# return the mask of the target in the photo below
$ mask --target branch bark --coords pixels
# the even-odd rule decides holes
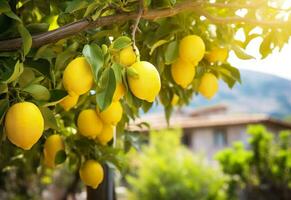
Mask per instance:
[[[172,8],[149,10],[143,13],[141,17],[142,19],[151,20],[155,20],[161,18],[170,17],[182,12],[187,11],[193,11],[197,14],[203,15],[211,21],[216,24],[220,24],[224,23],[233,24],[246,23],[263,26],[280,27],[286,26],[287,22],[279,21],[264,21],[253,19],[248,19],[237,17],[217,17],[212,15],[205,11],[203,7],[206,6],[232,8],[240,6],[236,4],[214,4],[208,3],[202,0],[200,1],[194,1],[189,0],[178,4]],[[132,13],[122,14],[118,14],[114,15],[101,17],[94,21],[90,21],[86,19],[81,20],[73,23],[68,24],[55,30],[35,35],[32,38],[32,47],[36,48],[46,44],[53,43],[59,40],[76,34],[89,29],[110,25],[111,25],[117,22],[121,23],[129,20],[133,20],[138,17],[138,13],[134,12]],[[8,40],[0,41],[0,51],[10,51],[20,49],[22,44],[22,38],[17,38]],[[254,5],[247,5],[247,7],[254,7]]]

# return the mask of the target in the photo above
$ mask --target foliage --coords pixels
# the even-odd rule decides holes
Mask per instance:
[[[230,199],[236,199],[238,196],[238,191],[242,188],[247,199],[265,199],[263,200],[272,199],[289,199],[291,194],[291,131],[282,131],[279,135],[275,135],[270,132],[268,132],[263,126],[257,125],[255,126],[250,126],[247,131],[250,135],[249,142],[246,148],[241,142],[236,143],[233,148],[223,150],[217,154],[217,158],[220,163],[225,174],[229,175],[228,186],[228,194]]]
[[[207,51],[217,47],[222,47],[234,52],[241,59],[249,59],[253,57],[245,52],[246,46],[255,38],[264,38],[259,50],[264,58],[275,48],[281,49],[288,40],[290,35],[290,12],[283,9],[280,1],[270,6],[270,1],[260,1],[260,4],[249,5],[249,1],[220,0],[215,3],[210,3],[206,1],[145,0],[142,6],[138,0],[107,0],[101,1],[91,0],[0,0],[0,47],[8,50],[0,52],[0,176],[4,169],[22,169],[23,165],[15,162],[13,158],[20,158],[24,162],[32,160],[33,173],[38,173],[37,169],[43,170],[43,145],[46,138],[55,133],[60,134],[64,140],[66,156],[62,152],[56,163],[66,162],[75,171],[85,160],[92,159],[97,160],[102,163],[109,163],[114,165],[118,168],[122,168],[124,150],[128,150],[128,146],[132,146],[130,132],[124,130],[131,121],[140,116],[140,110],[146,112],[156,103],[161,103],[165,108],[166,117],[169,118],[173,107],[171,103],[174,95],[179,96],[179,106],[188,104],[197,93],[201,78],[206,72],[210,72],[223,81],[231,88],[238,82],[241,82],[239,70],[225,62],[210,63],[207,59],[203,59],[196,67],[196,74],[189,87],[184,89],[174,82],[170,72],[170,66],[178,57],[179,41],[187,35],[195,34],[202,38]],[[80,135],[75,123],[78,115],[84,109],[99,107],[101,111],[110,105],[116,85],[121,82],[125,85],[126,94],[121,101],[124,112],[122,118],[116,129],[118,142],[117,146],[109,145],[105,146]],[[23,101],[32,102],[38,106],[42,113],[45,123],[45,130],[41,138],[32,150],[24,151],[11,144],[5,135],[4,120],[5,114],[11,105]],[[159,73],[161,80],[161,90],[155,103],[144,101],[134,96],[129,89],[126,75],[135,73],[122,66],[118,61],[119,51],[131,45],[139,49],[138,57],[153,64]],[[62,84],[62,78],[64,70],[68,63],[79,56],[84,56],[90,65],[94,81],[94,85],[89,92],[80,96],[78,104],[69,111],[65,111],[57,104],[68,95]],[[135,22],[137,10],[143,6],[143,13],[148,17],[142,17],[137,27],[136,36],[132,36],[132,26]],[[245,41],[239,41],[235,36],[239,31],[244,33]],[[36,44],[45,38],[49,38],[48,42],[40,46]],[[237,13],[244,7],[248,12],[243,16]],[[12,47],[21,41],[21,49]],[[8,39],[20,38],[12,41]]]
[[[131,163],[137,163],[132,167],[133,175],[128,177],[132,199],[146,200],[150,200],[154,199],[159,200],[170,200],[181,199],[185,200],[196,199],[224,199],[223,184],[223,178],[219,172],[208,166],[202,159],[195,156],[180,143],[181,132],[176,130],[166,130],[168,131],[152,132],[150,136],[150,142],[149,146],[144,147],[142,151],[139,155],[134,154],[132,157]]]

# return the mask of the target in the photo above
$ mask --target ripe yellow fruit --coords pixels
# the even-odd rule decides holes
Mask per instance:
[[[88,109],[81,111],[81,112],[78,117],[77,121],[77,125],[81,135],[86,136],[84,137],[92,138],[94,139],[97,135],[101,133],[103,127],[103,123],[101,119],[99,117],[97,113],[94,109]]]
[[[178,103],[180,98],[179,97],[178,95],[174,94],[172,99],[171,104],[173,106],[177,105],[177,103]]]
[[[132,46],[129,46],[125,48],[120,51],[119,56],[119,63],[122,65],[129,66],[135,63],[136,61],[136,55],[134,51]]]
[[[104,172],[102,167],[97,161],[93,160],[87,160],[81,167],[79,170],[79,174],[81,179],[84,183],[85,185],[90,186],[95,189],[97,188],[99,184],[103,181],[104,176]]]
[[[172,64],[171,69],[171,73],[173,78],[175,82],[183,88],[185,88],[192,82],[195,75],[195,66],[189,62],[179,58]]]
[[[47,167],[51,167],[51,168],[55,167],[55,157],[59,150],[64,150],[64,144],[62,139],[60,135],[56,134],[53,135],[49,136],[45,142],[44,147],[44,162]]]
[[[192,63],[196,65],[204,57],[205,51],[205,45],[203,41],[199,36],[195,35],[188,35],[181,40],[179,46],[179,54],[181,58]]]
[[[92,86],[93,82],[93,75],[89,63],[87,62],[85,57],[78,57],[71,61],[68,65],[64,71],[63,78],[63,83],[64,87],[68,92],[71,95],[81,95],[89,91]]]
[[[155,98],[159,93],[161,86],[160,76],[155,66],[150,63],[145,61],[140,61],[142,62],[137,62],[130,67],[132,69],[137,73],[137,77],[129,75],[128,73],[127,78],[129,86],[129,87],[131,91],[137,98],[148,101],[148,102],[152,102],[156,99]]]
[[[104,123],[111,124],[111,125],[115,125],[121,120],[123,112],[123,109],[121,104],[118,100],[117,102],[113,102],[103,111],[99,113],[100,117]],[[98,107],[97,110],[98,112]]]
[[[79,96],[78,95],[70,96],[72,95],[67,95],[59,104],[64,110],[68,111],[76,105],[78,101]]]
[[[228,56],[228,50],[225,48],[221,48],[217,47],[219,48],[215,48],[211,50],[211,51],[206,54],[206,56],[205,56],[208,61],[208,62],[212,63],[219,62],[225,62]]]
[[[42,114],[39,109],[35,104],[28,102],[20,102],[22,103],[17,103],[10,107],[6,115],[5,120],[5,131],[8,138],[13,144],[25,150],[29,150],[39,139],[42,135],[44,128],[44,120]]]
[[[205,98],[210,99],[215,95],[218,90],[219,85],[218,84],[218,80],[215,75],[214,75],[211,73],[206,73],[202,76],[201,81],[198,90]]]
[[[102,144],[105,145],[110,141],[112,140],[114,131],[114,127],[112,125],[108,124],[104,124],[101,134],[97,135],[96,139]]]
[[[125,89],[122,83],[118,83],[116,86],[115,93],[114,91],[113,97],[113,101],[118,101],[123,97],[125,93]]]

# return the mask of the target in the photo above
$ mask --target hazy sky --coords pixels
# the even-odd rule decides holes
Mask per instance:
[[[286,78],[290,80],[291,80],[291,40],[289,40],[289,43],[285,45],[283,49],[279,52],[276,50],[273,54],[262,60],[260,58],[259,52],[258,52],[261,39],[258,39],[248,45],[247,50],[247,52],[256,57],[256,59],[248,60],[241,60],[236,57],[233,52],[231,53],[230,54],[229,58],[229,62],[234,66],[240,69],[245,69],[257,71],[275,75]]]

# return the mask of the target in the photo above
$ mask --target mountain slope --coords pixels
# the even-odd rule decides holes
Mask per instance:
[[[220,90],[218,94],[210,101],[206,100],[200,96],[194,98],[192,102],[188,108],[193,108],[203,106],[207,106],[214,105],[219,103],[223,103],[229,105],[231,110],[234,112],[265,113],[266,113],[276,117],[283,117],[291,114],[291,81],[289,80],[266,74],[250,71],[245,70],[241,70],[242,84],[237,84],[231,91],[222,81],[220,84]]]

